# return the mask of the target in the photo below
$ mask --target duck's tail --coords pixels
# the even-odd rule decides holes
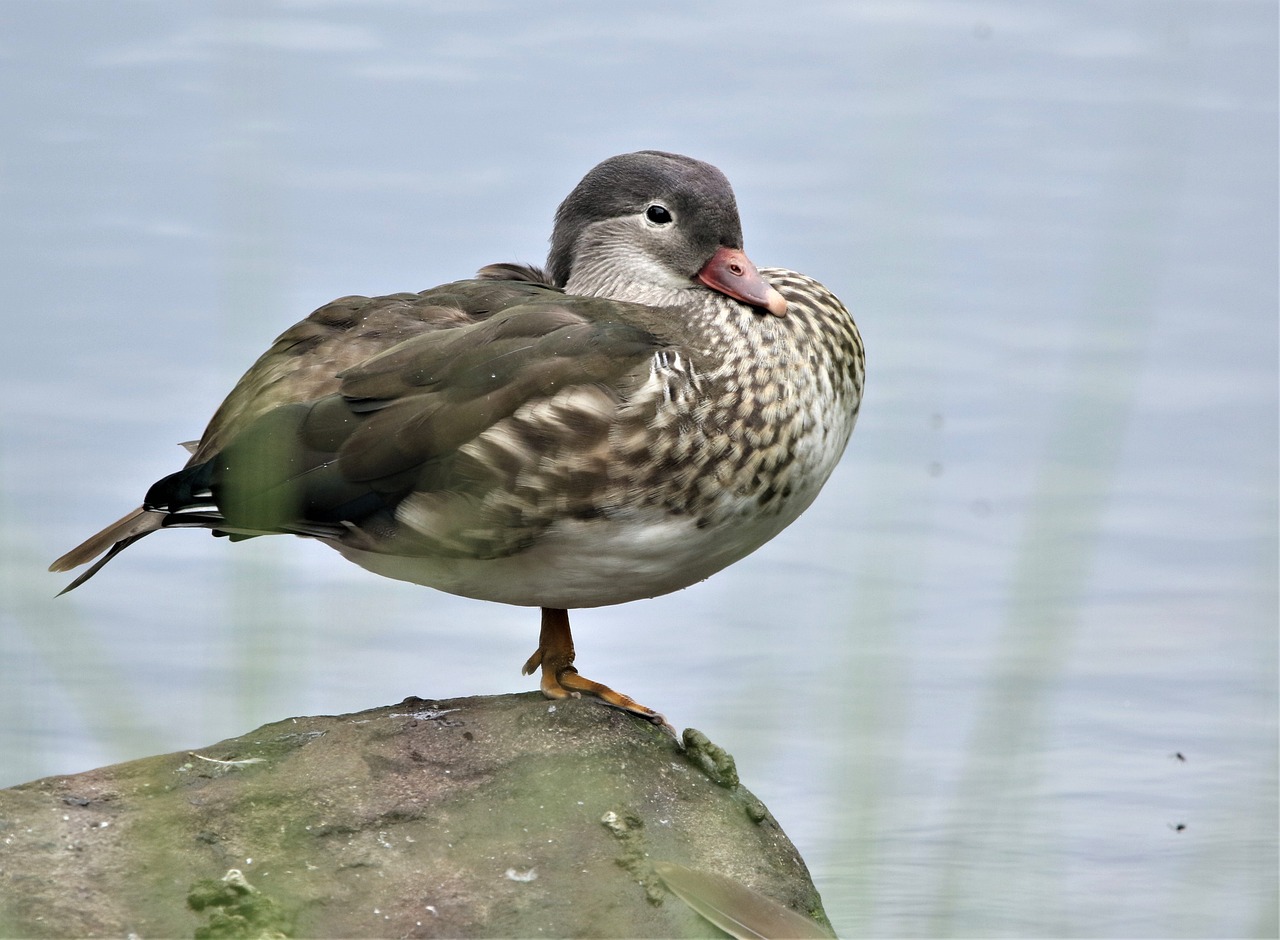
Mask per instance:
[[[98,572],[105,564],[130,545],[162,527],[166,512],[149,511],[139,507],[91,537],[53,562],[48,570],[56,572],[71,570],[96,559],[90,568],[78,577],[58,594],[64,594],[78,587]]]

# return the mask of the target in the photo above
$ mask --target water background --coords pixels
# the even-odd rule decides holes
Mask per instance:
[[[541,262],[555,205],[599,158],[642,147],[682,151],[720,165],[736,186],[749,253],[757,264],[791,266],[825,281],[857,315],[869,351],[867,397],[849,453],[813,510],[765,549],[702,585],[665,598],[575,616],[581,667],[723,745],[802,851],[842,936],[1276,936],[1277,920],[1277,7],[1271,2],[960,2],[700,3],[116,2],[8,0],[0,5],[0,325],[0,786],[215,741],[291,715],[347,712],[400,700],[532,689],[518,669],[537,642],[536,612],[468,601],[373,577],[315,543],[275,538],[232,546],[197,532],[164,533],[131,549],[85,588],[59,600],[49,561],[138,502],[149,483],[175,468],[232,382],[282,329],[337,295],[424,289],[498,260]]]

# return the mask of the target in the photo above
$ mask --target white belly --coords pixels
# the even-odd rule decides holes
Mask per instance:
[[[791,523],[810,502],[812,498],[790,500],[785,512],[767,517],[744,514],[721,525],[699,529],[690,518],[673,516],[655,509],[637,512],[631,519],[614,518],[558,521],[534,546],[513,555],[491,559],[398,556],[360,550],[335,542],[329,543],[347,559],[385,577],[426,585],[452,594],[514,605],[571,609],[609,605],[666,594],[697,583],[755,550]]]

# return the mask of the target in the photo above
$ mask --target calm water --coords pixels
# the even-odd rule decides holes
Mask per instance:
[[[868,398],[847,459],[811,513],[760,553],[694,590],[575,618],[581,666],[724,745],[803,851],[842,935],[1277,935],[1277,23],[1274,3],[889,2],[644,4],[633,13],[581,1],[534,16],[520,3],[8,3],[0,5],[4,342],[0,446],[0,785],[210,742],[289,715],[360,710],[415,694],[435,697],[531,689],[518,668],[536,643],[536,613],[466,601],[375,578],[316,545],[282,538],[235,546],[187,531],[147,540],[75,595],[57,600],[48,561],[137,502],[148,483],[171,470],[238,373],[287,325],[338,295],[425,288],[496,260],[540,261],[557,201],[600,157],[645,146],[683,151],[720,164],[736,185],[752,259],[801,269],[828,283],[857,314],[869,349]]]

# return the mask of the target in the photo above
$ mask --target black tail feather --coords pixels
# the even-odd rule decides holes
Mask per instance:
[[[173,512],[191,508],[210,507],[214,505],[212,494],[213,462],[207,461],[170,474],[153,484],[147,492],[143,505],[145,509]]]

